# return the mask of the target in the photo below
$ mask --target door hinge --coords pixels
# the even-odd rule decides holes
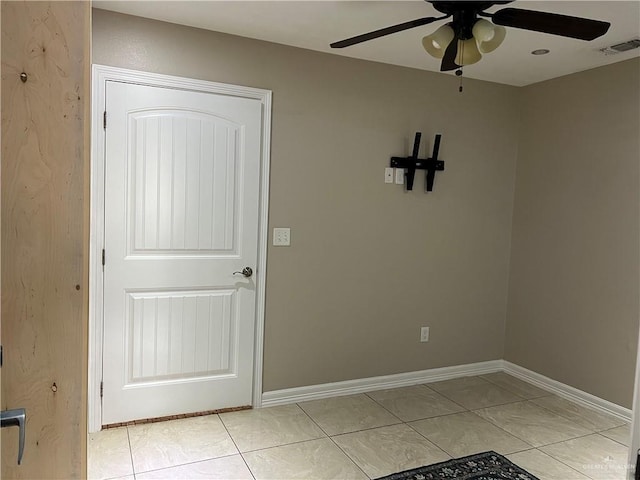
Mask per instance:
[[[105,249],[102,249],[102,265],[104,268],[105,264],[105,257],[106,259]]]
[[[106,129],[107,125],[107,113],[108,112],[104,111],[103,116],[103,128]]]
[[[103,397],[103,393],[104,389],[103,381],[101,381],[100,386],[100,395],[101,399]]]

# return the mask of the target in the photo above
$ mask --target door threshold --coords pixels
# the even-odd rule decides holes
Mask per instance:
[[[136,425],[154,423],[172,420],[195,417],[217,414],[248,410],[252,409],[252,406],[240,406],[238,407],[233,407],[183,414],[173,415],[136,420],[125,422],[115,423],[104,425],[102,426],[102,430],[122,427],[125,426],[132,426]]]

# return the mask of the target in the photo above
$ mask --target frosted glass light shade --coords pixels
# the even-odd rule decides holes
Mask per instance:
[[[483,53],[489,53],[498,48],[505,38],[506,34],[506,30],[503,26],[498,26],[484,19],[477,20],[472,29],[472,33],[477,43],[479,51]]]
[[[422,43],[425,50],[432,56],[436,58],[442,58],[447,47],[454,38],[454,30],[448,25],[443,25],[436,30],[431,34],[426,36],[422,39]]]
[[[478,49],[475,39],[471,38],[466,40],[459,40],[458,45],[457,54],[455,60],[455,64],[462,66],[477,63],[482,57],[482,56]]]

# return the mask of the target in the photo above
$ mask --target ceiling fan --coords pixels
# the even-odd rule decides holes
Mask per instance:
[[[504,40],[506,33],[505,26],[584,40],[592,40],[605,34],[610,26],[608,22],[545,12],[513,8],[504,8],[494,13],[484,11],[493,6],[507,4],[513,1],[435,1],[427,0],[433,7],[445,15],[438,17],[425,17],[380,29],[330,44],[331,48],[343,48],[384,36],[449,18],[453,19],[422,39],[423,46],[428,53],[437,58],[442,58],[441,71],[456,70],[463,66],[475,63],[481,59],[483,53],[488,53],[496,49]]]

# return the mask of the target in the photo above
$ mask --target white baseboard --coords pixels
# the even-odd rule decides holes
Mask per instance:
[[[262,396],[262,407],[274,406],[327,398],[402,387],[445,380],[467,376],[478,375],[503,371],[503,360],[498,360],[490,361],[397,374],[315,385],[265,392]]]
[[[627,422],[631,421],[632,410],[628,409],[532,371],[520,366],[504,360],[493,360],[484,362],[432,369],[420,371],[381,376],[278,390],[262,393],[262,407],[267,407],[320,399],[416,385],[457,378],[499,372],[504,372],[552,393],[603,413],[613,415]]]
[[[612,415],[628,422],[631,422],[632,410],[621,406],[560,382],[549,378],[533,371],[507,361],[503,361],[503,371],[511,375],[529,383],[572,401],[603,413]]]

